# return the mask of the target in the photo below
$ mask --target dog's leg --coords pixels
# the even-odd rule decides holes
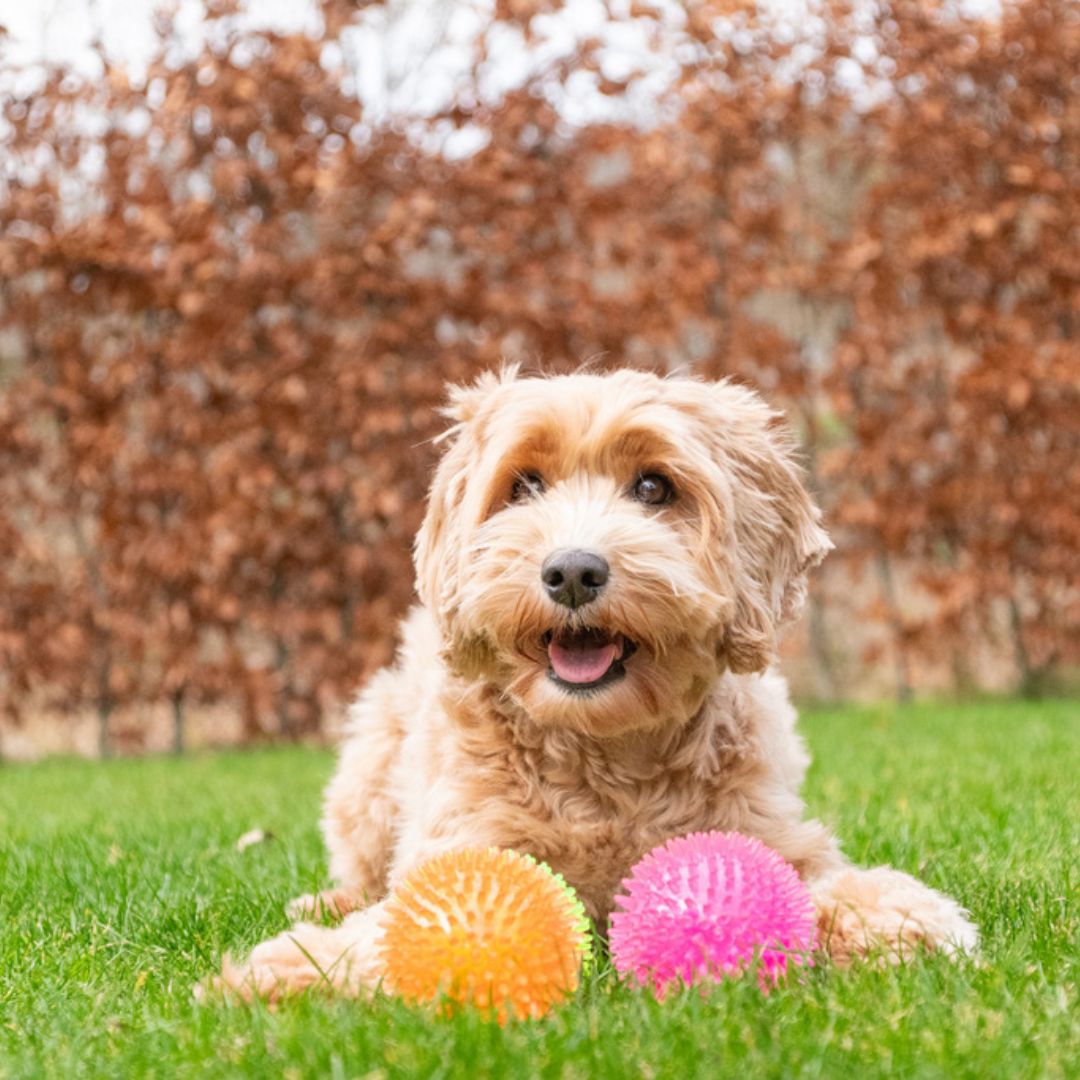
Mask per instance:
[[[357,996],[374,988],[385,973],[380,953],[384,900],[346,915],[338,926],[329,927],[303,922],[256,946],[244,962],[238,964],[225,957],[221,976],[209,982],[208,988],[227,988],[248,1000],[259,996],[271,1001],[312,988],[325,987],[346,995]],[[394,883],[412,867],[443,851],[462,846],[474,835],[470,819],[462,819],[460,832],[445,832],[412,841],[416,845],[405,852],[399,848],[392,875]]]
[[[974,952],[978,945],[978,932],[963,908],[953,900],[905,873],[886,866],[865,869],[849,866],[835,870],[808,882],[818,908],[819,940],[835,963],[845,967],[858,957],[871,956],[887,963],[899,963],[909,959],[921,948],[953,956]]]
[[[207,989],[228,989],[248,1001],[258,996],[272,1002],[305,990],[321,987],[351,996],[357,996],[374,988],[384,973],[378,946],[382,936],[381,918],[383,903],[347,915],[338,927],[325,927],[303,922],[257,946],[243,963],[235,963],[228,957],[224,959],[221,976],[208,982]]]
[[[317,893],[300,895],[287,903],[286,912],[289,918],[295,921],[311,919],[320,920],[339,920],[354,911],[362,910],[365,904],[364,898],[351,889],[337,887],[324,890]]]
[[[743,831],[755,836],[790,862],[805,881],[810,881],[848,866],[832,833],[824,824],[814,819],[801,820],[802,800],[789,799],[796,814],[788,818],[759,819],[743,825]],[[782,805],[784,800],[777,798],[775,803]]]
[[[322,827],[335,887],[291,900],[286,909],[292,919],[340,918],[373,904],[386,895],[388,865],[394,841],[394,830],[399,808],[391,792],[391,775],[403,736],[400,698],[403,688],[399,672],[389,670],[376,677],[352,709],[351,732],[344,743],[337,769],[324,794]]]
[[[821,822],[785,815],[769,818],[762,814],[744,827],[791,862],[810,888],[818,909],[819,941],[836,963],[844,967],[860,956],[874,956],[895,964],[912,956],[918,947],[951,955],[973,952],[978,946],[978,932],[958,903],[905,873],[886,866],[867,870],[849,865],[831,832]],[[785,806],[790,813],[801,809],[801,802],[783,799],[773,792],[767,804],[773,810]]]

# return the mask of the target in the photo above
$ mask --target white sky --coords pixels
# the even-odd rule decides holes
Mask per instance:
[[[472,64],[472,44],[489,24],[493,0],[391,0],[367,10],[343,38],[346,52],[331,47],[323,62],[346,65],[346,85],[364,101],[368,122],[377,124],[388,115],[417,119],[437,113],[450,102]],[[592,76],[579,72],[556,104],[565,119],[573,125],[602,117],[641,122],[655,113],[654,101],[676,72],[674,58],[649,46],[647,22],[609,23],[601,0],[574,0],[565,12],[536,19],[537,41],[528,46],[519,31],[500,24],[489,35],[488,61],[481,73],[479,88],[484,100],[494,101],[548,61],[571,52],[578,41],[594,35],[605,39],[604,74],[615,79],[641,68],[647,74],[617,101],[591,90]],[[97,34],[110,57],[138,78],[155,44],[151,20],[162,0],[0,0],[0,21],[10,32],[0,67],[0,91],[13,85],[26,90],[33,86],[12,70],[44,61],[63,64],[92,79],[99,71],[98,61],[90,45]],[[317,28],[316,8],[310,0],[247,0],[251,25],[283,30]],[[196,50],[202,39],[202,0],[172,0],[184,49]],[[467,154],[485,140],[482,132],[466,130],[452,133],[441,149],[450,155]],[[651,0],[653,7],[666,12],[674,28],[684,20],[679,0]],[[788,6],[813,0],[763,0]]]
[[[348,82],[365,104],[368,122],[377,123],[388,115],[416,118],[433,115],[447,104],[471,66],[473,41],[489,23],[493,0],[389,0],[364,12],[357,29],[347,31],[345,55],[335,49],[324,55],[324,62],[346,64]],[[601,56],[605,75],[618,80],[637,68],[646,74],[619,98],[604,97],[592,88],[592,76],[576,72],[565,93],[555,103],[565,120],[575,125],[599,118],[643,122],[655,116],[655,102],[675,74],[678,30],[685,18],[682,0],[645,0],[664,16],[671,35],[659,48],[649,40],[647,20],[608,22],[602,0],[573,0],[560,14],[534,19],[537,41],[530,47],[513,27],[499,26],[489,35],[489,62],[480,74],[480,93],[493,101],[551,59],[570,53],[577,41],[595,35],[606,43]],[[97,74],[98,65],[89,43],[99,34],[109,55],[137,77],[155,45],[151,18],[163,0],[0,0],[0,22],[11,33],[0,54],[0,92],[13,85],[12,69],[42,60],[69,65],[88,77]],[[759,16],[798,44],[791,76],[814,51],[813,40],[822,23],[815,15],[816,0],[757,0]],[[284,30],[317,27],[316,9],[311,0],[247,0],[252,25]],[[185,47],[195,49],[202,39],[202,0],[170,0]],[[855,93],[872,96],[888,84],[888,70],[865,75],[858,64],[842,61],[837,74]],[[960,10],[969,15],[994,15],[1001,0],[956,0]],[[455,134],[461,146],[443,146],[444,153],[467,153],[477,145],[478,132]],[[877,53],[871,38],[861,39],[855,55],[873,70]],[[629,0],[610,0],[616,11],[629,9]],[[717,32],[738,35],[730,24]],[[875,0],[862,0],[869,12]]]
[[[85,74],[94,74],[96,69],[89,46],[96,32],[100,35],[110,56],[136,70],[145,60],[153,46],[152,13],[162,5],[161,0],[0,0],[0,24],[5,25],[13,38],[5,52],[13,62],[24,63],[39,60],[70,64]],[[251,6],[257,10],[259,24],[287,28],[314,22],[312,6],[304,0],[254,0]],[[203,5],[200,0],[176,0],[179,22],[194,43],[197,39]]]
[[[363,13],[359,30],[349,36],[360,94],[367,101],[407,92],[409,100],[395,102],[411,111],[432,112],[445,101],[448,90],[469,59],[469,44],[489,21],[493,0],[390,0]],[[110,56],[136,75],[153,47],[152,16],[163,0],[0,0],[0,21],[12,34],[3,52],[11,64],[26,64],[41,60],[67,64],[86,75],[95,75],[97,66],[89,44],[98,33]],[[605,39],[605,74],[616,79],[638,66],[671,68],[672,58],[659,56],[648,46],[645,21],[608,24],[601,0],[573,0],[562,13],[536,18],[537,42],[530,50],[514,29],[500,26],[489,54],[493,57],[487,75],[493,94],[519,82],[527,66],[569,52],[577,40],[595,35]],[[252,25],[289,29],[317,26],[315,7],[311,0],[247,0]],[[759,8],[804,30],[812,21],[813,0],[759,0]],[[185,40],[193,46],[200,40],[202,0],[171,0]],[[664,14],[673,28],[685,21],[681,0],[648,0],[648,6]],[[615,10],[629,9],[629,0],[614,0]]]

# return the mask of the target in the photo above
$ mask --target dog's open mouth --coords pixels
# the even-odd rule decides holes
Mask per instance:
[[[593,690],[615,681],[625,675],[624,661],[636,650],[636,645],[621,634],[593,628],[579,630],[554,631],[545,635],[543,643],[547,651],[549,663],[549,677],[564,689],[573,692]]]

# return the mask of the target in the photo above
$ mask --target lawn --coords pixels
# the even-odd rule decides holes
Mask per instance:
[[[814,711],[803,722],[817,760],[806,791],[812,811],[838,827],[851,857],[865,863],[891,862],[962,898],[983,930],[985,943],[980,963],[924,958],[898,969],[837,971],[820,964],[807,980],[763,996],[750,980],[656,1002],[600,969],[573,999],[543,1021],[498,1028],[469,1015],[445,1022],[387,999],[359,1003],[315,997],[293,1000],[280,1008],[196,1003],[191,985],[217,965],[223,950],[241,951],[285,926],[284,901],[324,884],[324,861],[317,829],[319,793],[333,763],[327,752],[291,749],[98,764],[61,760],[0,770],[0,1077],[159,1076],[483,1077],[892,1076],[1007,1077],[1080,1076],[1080,702],[991,703]],[[237,851],[236,840],[253,827],[268,830],[274,839]]]

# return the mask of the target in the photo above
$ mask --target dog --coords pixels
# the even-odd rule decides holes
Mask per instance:
[[[799,789],[809,761],[783,679],[773,668],[778,632],[801,610],[809,572],[832,548],[797,464],[793,437],[778,415],[747,387],[631,371],[525,378],[512,369],[452,391],[449,429],[414,550],[419,603],[406,619],[396,665],[376,675],[353,708],[337,771],[326,790],[323,826],[335,888],[291,904],[294,915],[337,917],[337,926],[307,921],[256,947],[244,963],[225,962],[220,982],[244,996],[274,998],[320,984],[358,995],[382,978],[379,946],[383,900],[408,870],[442,850],[488,844],[529,853],[563,875],[602,928],[622,880],[641,855],[671,837],[698,831],[735,830],[758,838],[793,864],[815,897],[821,946],[841,966],[863,955],[896,962],[921,947],[954,955],[975,950],[978,933],[959,904],[897,869],[851,867],[827,826],[806,816]]]

